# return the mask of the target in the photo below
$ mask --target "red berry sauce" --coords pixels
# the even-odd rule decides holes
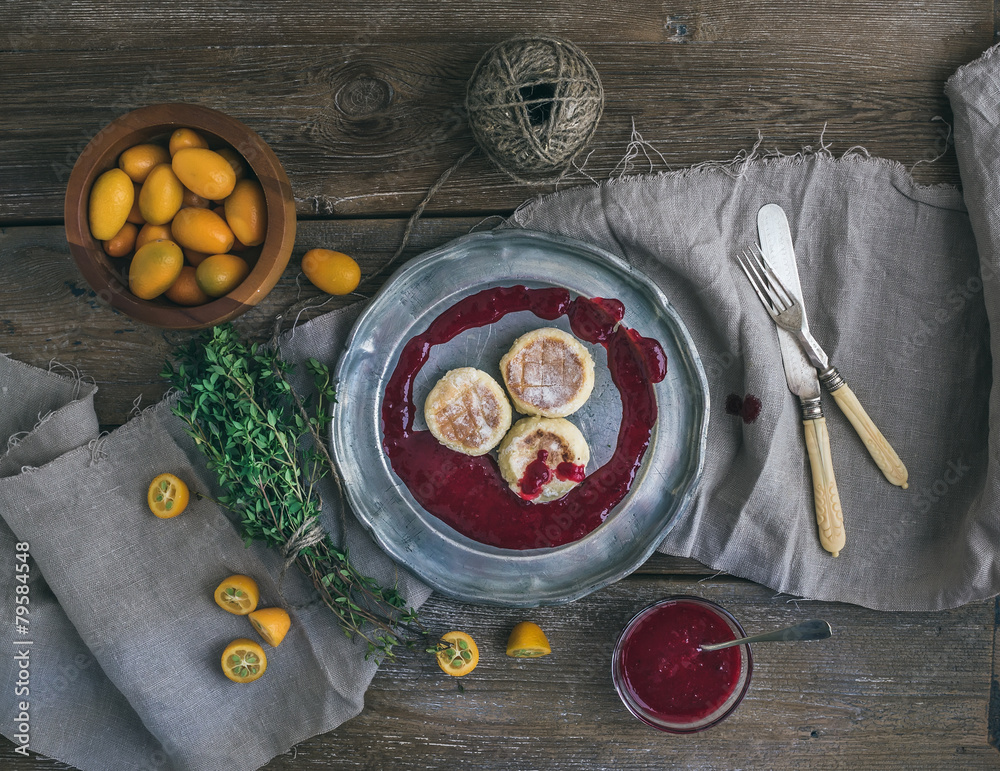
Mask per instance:
[[[660,721],[679,725],[695,723],[713,714],[728,700],[740,681],[742,655],[739,646],[711,652],[700,651],[699,645],[729,641],[736,638],[735,633],[719,614],[699,603],[677,600],[662,605],[652,610],[627,631],[621,643],[621,666],[622,683],[634,702],[643,710]]]
[[[567,461],[558,464],[555,470],[555,474],[558,479],[565,481],[572,481],[576,483],[582,482],[586,478],[585,466],[581,465],[573,464]]]
[[[596,529],[626,495],[639,468],[658,414],[653,384],[666,376],[667,358],[660,344],[620,324],[625,307],[616,299],[571,298],[568,290],[559,288],[537,289],[515,286],[484,290],[461,300],[430,323],[426,331],[408,340],[386,387],[382,408],[383,447],[396,474],[423,508],[465,536],[487,545],[516,550],[553,547],[576,541]],[[535,504],[514,493],[504,481],[493,456],[467,456],[444,447],[427,431],[414,431],[413,384],[435,345],[446,343],[465,330],[494,323],[507,314],[526,310],[547,321],[566,315],[576,337],[607,348],[609,369],[622,401],[622,419],[613,457],[559,500]],[[581,476],[582,468],[561,470],[572,478]],[[529,479],[526,491],[534,489]]]
[[[535,459],[526,466],[524,473],[518,483],[521,493],[521,497],[528,501],[538,497],[546,484],[551,480],[553,473],[546,463],[549,452],[540,448]]]

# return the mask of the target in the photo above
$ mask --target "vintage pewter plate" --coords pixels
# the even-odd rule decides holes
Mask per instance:
[[[709,395],[705,375],[689,334],[664,294],[648,279],[619,258],[597,247],[567,238],[523,230],[507,229],[464,236],[411,261],[395,274],[359,317],[336,369],[337,399],[332,418],[331,446],[351,504],[361,522],[390,556],[444,595],[467,602],[524,607],[573,601],[626,575],[645,562],[686,508],[700,477],[707,431]],[[422,508],[396,476],[382,448],[381,409],[385,385],[406,342],[457,301],[484,289],[519,284],[532,288],[562,286],[576,296],[615,298],[625,303],[624,324],[660,342],[668,358],[667,377],[655,387],[659,415],[645,457],[628,495],[596,530],[580,540],[560,547],[519,551],[487,546],[461,535]],[[536,327],[557,326],[570,332],[566,317],[546,322],[529,312],[516,312],[487,327],[469,330],[435,349],[413,385],[418,412],[431,387],[449,369],[467,365],[485,370],[502,384],[498,361],[518,336]],[[569,418],[580,428],[591,447],[590,472],[604,464],[612,456],[621,417],[621,399],[609,375],[604,347],[588,345],[596,364],[596,382],[591,400]],[[419,416],[414,428],[427,429]]]

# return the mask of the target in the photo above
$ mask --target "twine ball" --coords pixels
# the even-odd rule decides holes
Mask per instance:
[[[491,48],[478,63],[467,87],[466,104],[470,124],[477,144],[494,163],[516,181],[526,184],[545,184],[563,176],[593,136],[603,111],[604,93],[597,71],[581,49],[566,40],[548,36],[513,37]]]

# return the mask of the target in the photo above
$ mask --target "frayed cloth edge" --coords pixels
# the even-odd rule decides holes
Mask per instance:
[[[705,161],[679,169],[655,170],[655,161],[649,155],[650,151],[662,160],[662,154],[637,131],[633,123],[632,136],[623,157],[607,179],[593,183],[598,189],[661,179],[680,180],[704,175],[708,176],[722,174],[733,179],[740,179],[755,168],[781,166],[793,167],[813,163],[849,164],[868,165],[888,171],[918,197],[920,193],[950,193],[957,197],[953,204],[965,207],[959,186],[949,183],[921,184],[912,177],[912,169],[922,164],[932,163],[939,158],[918,160],[909,168],[897,161],[872,155],[861,145],[852,146],[838,156],[833,153],[824,138],[825,130],[820,135],[818,148],[807,144],[798,152],[789,154],[776,150],[761,152],[763,140],[760,134],[752,147],[738,152],[729,160]],[[508,221],[497,227],[516,226],[521,212],[569,190],[557,190],[537,195],[522,202],[510,216]],[[650,171],[631,173],[629,162],[643,156],[650,164]]]
[[[1000,43],[992,46],[982,53],[978,58],[959,67],[947,80],[944,87],[945,92],[948,93],[953,89],[958,87],[957,85],[960,81],[969,76],[970,72],[990,63],[1000,50]]]

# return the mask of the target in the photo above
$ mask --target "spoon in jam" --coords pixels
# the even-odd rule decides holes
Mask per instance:
[[[782,642],[818,640],[829,638],[832,634],[832,628],[828,622],[816,619],[811,619],[783,629],[721,643],[699,645],[700,650],[708,652],[750,643],[778,641]]]

